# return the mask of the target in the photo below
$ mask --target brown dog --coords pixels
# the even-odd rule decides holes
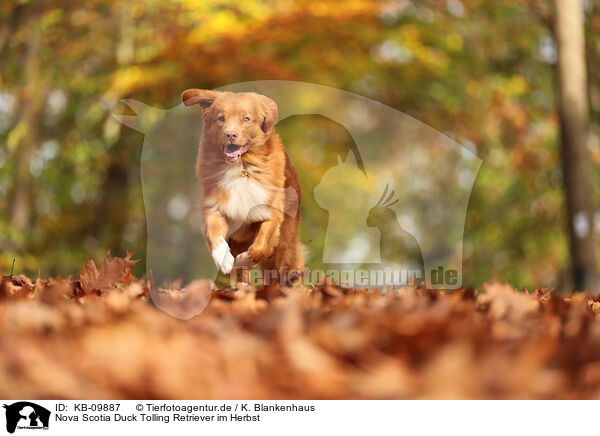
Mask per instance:
[[[304,248],[299,241],[300,205],[300,187],[296,171],[283,147],[280,138],[273,128],[278,116],[277,104],[272,100],[256,93],[237,93],[190,89],[182,93],[182,101],[187,106],[199,104],[203,110],[203,130],[196,169],[203,195],[202,205],[204,236],[216,265],[225,275],[230,273],[235,263],[239,266],[253,266],[260,262],[263,273],[263,282],[270,295],[279,288],[280,282],[289,285],[297,281],[304,268]]]

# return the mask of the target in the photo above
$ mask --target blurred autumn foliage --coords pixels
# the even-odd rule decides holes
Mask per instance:
[[[169,316],[152,305],[145,282],[137,281],[129,271],[130,259],[108,259],[99,267],[89,260],[80,279],[33,279],[23,276],[3,276],[0,282],[0,394],[1,398],[130,399],[386,399],[391,398],[598,399],[600,392],[600,301],[586,292],[563,298],[550,291],[517,292],[511,285],[494,282],[486,283],[481,290],[461,290],[449,293],[406,287],[393,292],[351,290],[323,284],[267,302],[256,298],[256,290],[242,286],[236,289],[214,291],[208,308],[200,315],[186,322]],[[173,304],[182,299],[191,304],[205,296],[200,292],[174,291]]]
[[[0,271],[5,274],[0,281],[0,396],[7,398],[596,398],[600,397],[600,299],[587,291],[566,297],[545,288],[568,288],[569,253],[560,155],[555,73],[557,56],[551,0],[479,0],[299,0],[88,0],[84,3],[64,0],[10,0],[0,2]],[[200,277],[182,290],[160,289],[154,297],[166,311],[194,317],[185,322],[160,311],[152,304],[145,279],[147,229],[140,177],[142,135],[120,124],[110,113],[133,114],[118,101],[128,97],[165,110],[178,104],[184,88],[213,88],[244,81],[278,79],[317,83],[371,98],[410,115],[450,137],[484,159],[469,201],[463,246],[463,290],[439,292],[417,288],[365,291],[318,283],[269,302],[257,298],[256,290],[247,286],[213,291],[213,281]],[[276,126],[299,172],[304,191],[302,240],[322,242],[327,216],[309,192],[352,141],[344,127],[324,117],[305,115],[284,120]],[[600,0],[585,0],[584,11],[590,125],[585,147],[592,165],[590,177],[594,206],[600,200],[600,49]],[[100,259],[110,249],[117,257],[79,267],[87,257]],[[187,211],[182,198],[173,199],[183,213],[171,217],[174,227]],[[502,278],[518,288],[544,289],[520,292],[491,278]],[[600,210],[596,210],[589,231],[600,229]],[[141,254],[139,262],[132,259],[129,249]]]
[[[314,0],[291,1],[175,0],[92,0],[84,2],[11,0],[0,3],[0,270],[7,274],[14,258],[17,272],[50,276],[74,274],[88,254],[98,259],[108,249],[123,256],[127,249],[145,253],[146,234],[139,168],[142,136],[112,119],[108,112],[122,110],[118,100],[131,97],[164,109],[178,104],[180,92],[189,87],[210,88],[246,80],[281,79],[318,83],[364,95],[409,114],[467,146],[483,159],[467,213],[463,258],[464,284],[474,286],[498,276],[520,287],[561,287],[568,262],[562,176],[558,148],[558,122],[555,107],[555,45],[551,25],[552,8],[549,1],[483,0],[412,1]],[[600,183],[600,74],[600,5],[597,0],[584,1],[591,124],[587,147],[593,164],[591,186]],[[337,149],[348,140],[331,121],[309,116],[289,119],[277,126],[287,145],[295,151],[314,146]],[[304,210],[303,238],[310,239],[316,212]],[[140,276],[145,264],[144,257],[133,269]],[[594,190],[595,205],[600,194]]]

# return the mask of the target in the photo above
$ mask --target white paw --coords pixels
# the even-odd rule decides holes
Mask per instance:
[[[258,262],[254,262],[250,256],[247,251],[240,254],[236,257],[236,264],[239,266],[244,266],[251,267],[255,266]]]
[[[223,240],[211,253],[215,264],[218,268],[221,271],[225,274],[229,274],[233,268],[234,262],[234,258],[230,251],[228,244]]]

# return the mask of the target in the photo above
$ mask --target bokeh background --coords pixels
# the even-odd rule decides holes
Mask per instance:
[[[556,108],[556,45],[553,31],[551,2],[461,0],[433,1],[275,1],[161,0],[127,1],[88,0],[84,3],[61,0],[36,1],[12,0],[0,3],[0,272],[8,274],[15,259],[15,272],[36,276],[77,275],[87,256],[101,259],[109,248],[116,256],[132,249],[141,261],[135,266],[138,275],[145,271],[146,225],[139,172],[143,135],[115,121],[110,112],[133,113],[118,101],[128,97],[165,110],[179,104],[180,93],[189,87],[212,88],[249,80],[280,79],[310,82],[346,90],[381,102],[410,115],[468,147],[483,159],[467,211],[463,258],[463,285],[476,286],[491,278],[506,280],[520,288],[561,287],[566,282],[569,264],[569,248],[560,153],[559,119]],[[345,128],[320,116],[298,116],[276,126],[307,183],[314,183],[352,142]],[[600,1],[585,0],[584,6],[590,125],[587,142],[592,188],[600,181]],[[323,238],[311,229],[323,226],[328,215],[311,200],[303,207],[303,239]],[[600,190],[593,189],[594,205],[600,204]],[[600,210],[596,215],[594,231],[600,228]]]

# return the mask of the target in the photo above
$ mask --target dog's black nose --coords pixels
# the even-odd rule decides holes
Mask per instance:
[[[237,140],[238,134],[236,131],[232,130],[230,131],[225,132],[226,136],[227,137],[229,141],[234,142]]]

